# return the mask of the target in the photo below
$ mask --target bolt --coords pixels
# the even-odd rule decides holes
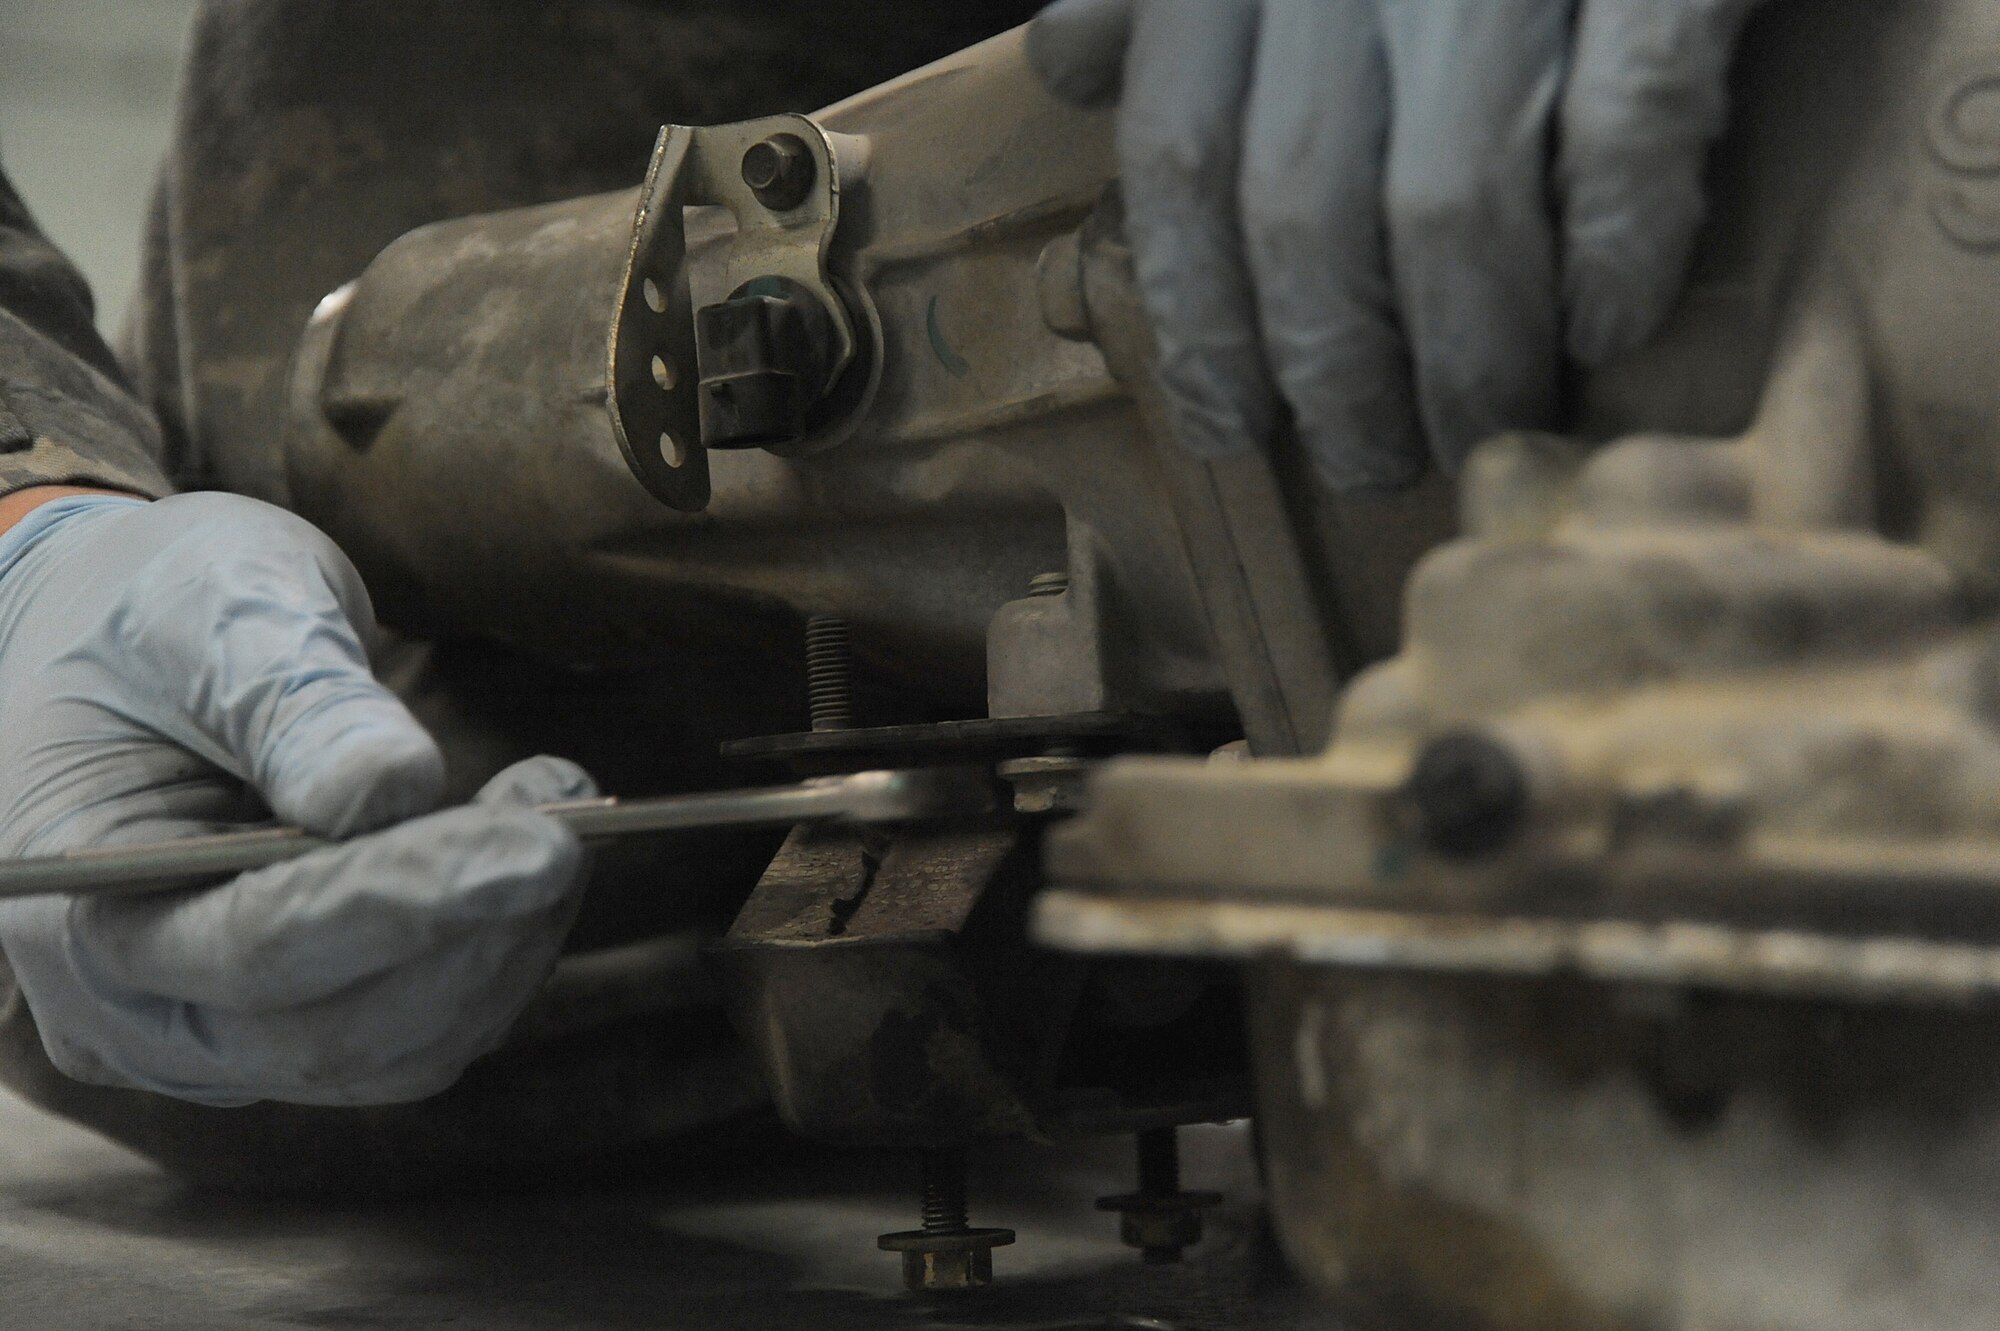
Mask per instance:
[[[804,203],[816,180],[817,168],[809,148],[801,138],[792,134],[778,134],[757,143],[745,152],[741,165],[742,179],[764,207],[777,212],[788,211]]]
[[[914,1292],[960,1291],[986,1287],[992,1280],[992,1249],[1014,1243],[1014,1231],[1002,1229],[974,1229],[969,1226],[964,1155],[962,1151],[934,1151],[924,1154],[920,1230],[886,1234],[878,1239],[880,1249],[901,1253],[905,1287]]]
[[[1121,1242],[1140,1251],[1146,1265],[1169,1265],[1181,1262],[1184,1250],[1200,1242],[1204,1230],[1203,1212],[1223,1201],[1218,1193],[1181,1191],[1177,1129],[1172,1126],[1141,1131],[1136,1136],[1138,1163],[1138,1191],[1133,1194],[1098,1199],[1098,1209],[1119,1212]]]
[[[1529,811],[1528,779],[1513,751],[1498,741],[1470,731],[1442,735],[1422,748],[1401,795],[1415,814],[1420,836],[1435,853],[1454,858],[1470,858],[1500,850],[1517,834]]]
[[[1036,575],[1030,579],[1028,595],[1033,598],[1058,596],[1067,592],[1070,586],[1070,575],[1066,572],[1049,572]]]
[[[854,724],[851,636],[849,621],[835,615],[814,615],[808,621],[806,632],[806,660],[808,692],[812,730],[816,732],[851,729]]]

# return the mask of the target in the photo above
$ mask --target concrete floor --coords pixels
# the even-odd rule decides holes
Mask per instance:
[[[332,1204],[196,1193],[103,1140],[0,1095],[0,1328],[43,1331],[479,1328],[483,1331],[652,1328],[656,1331],[1065,1331],[1168,1327],[1181,1331],[1290,1331],[1329,1324],[1278,1272],[1260,1228],[1243,1132],[1211,1128],[1188,1134],[1189,1186],[1227,1188],[1233,1200],[1217,1217],[1210,1240],[1181,1268],[1146,1268],[1115,1242],[1115,1225],[1091,1208],[1094,1196],[1126,1187],[1122,1150],[1059,1154],[1015,1147],[988,1155],[974,1175],[975,1222],[1016,1227],[1021,1242],[997,1254],[998,1283],[988,1292],[932,1304],[900,1293],[896,1259],[874,1249],[878,1231],[906,1227],[915,1204],[900,1185],[906,1162],[839,1157],[788,1147],[747,1160],[674,1160],[575,1187],[440,1198],[417,1204]]]

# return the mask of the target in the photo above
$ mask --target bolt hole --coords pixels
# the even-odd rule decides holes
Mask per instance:
[[[669,467],[678,468],[684,465],[687,459],[687,453],[683,444],[669,432],[663,432],[660,438],[659,445],[661,456]]]
[[[678,383],[677,368],[672,360],[662,355],[655,355],[651,361],[652,374],[659,387],[664,391],[672,392]]]
[[[656,314],[664,314],[667,308],[665,296],[660,287],[652,278],[645,278],[642,284],[642,292],[646,305]]]

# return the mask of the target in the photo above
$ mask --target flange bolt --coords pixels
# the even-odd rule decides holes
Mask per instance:
[[[1178,1131],[1170,1126],[1137,1133],[1138,1188],[1135,1193],[1098,1199],[1097,1209],[1119,1213],[1122,1243],[1140,1250],[1145,1265],[1171,1265],[1181,1262],[1184,1250],[1199,1243],[1204,1231],[1204,1211],[1219,1205],[1224,1198],[1214,1192],[1186,1192],[1181,1189]]]
[[[816,180],[817,170],[812,154],[804,141],[794,134],[778,134],[757,143],[745,152],[741,165],[742,179],[763,206],[772,211],[781,212],[797,207],[805,201]]]
[[[965,1159],[963,1151],[931,1151],[923,1156],[922,1229],[882,1235],[877,1242],[882,1250],[901,1253],[905,1286],[913,1292],[953,1292],[984,1288],[992,1281],[992,1249],[1015,1243],[1015,1232],[1005,1229],[977,1229],[970,1227],[967,1201]]]

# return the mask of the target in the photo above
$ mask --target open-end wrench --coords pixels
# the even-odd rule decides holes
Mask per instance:
[[[983,813],[992,806],[992,786],[985,774],[963,769],[917,769],[867,772],[809,780],[795,785],[644,799],[592,798],[539,805],[539,811],[564,822],[585,842],[672,831],[788,826],[808,822],[899,823]],[[55,856],[0,860],[0,900],[51,894],[104,895],[181,889],[305,855],[330,843],[292,827],[274,827],[166,842],[85,849]]]

